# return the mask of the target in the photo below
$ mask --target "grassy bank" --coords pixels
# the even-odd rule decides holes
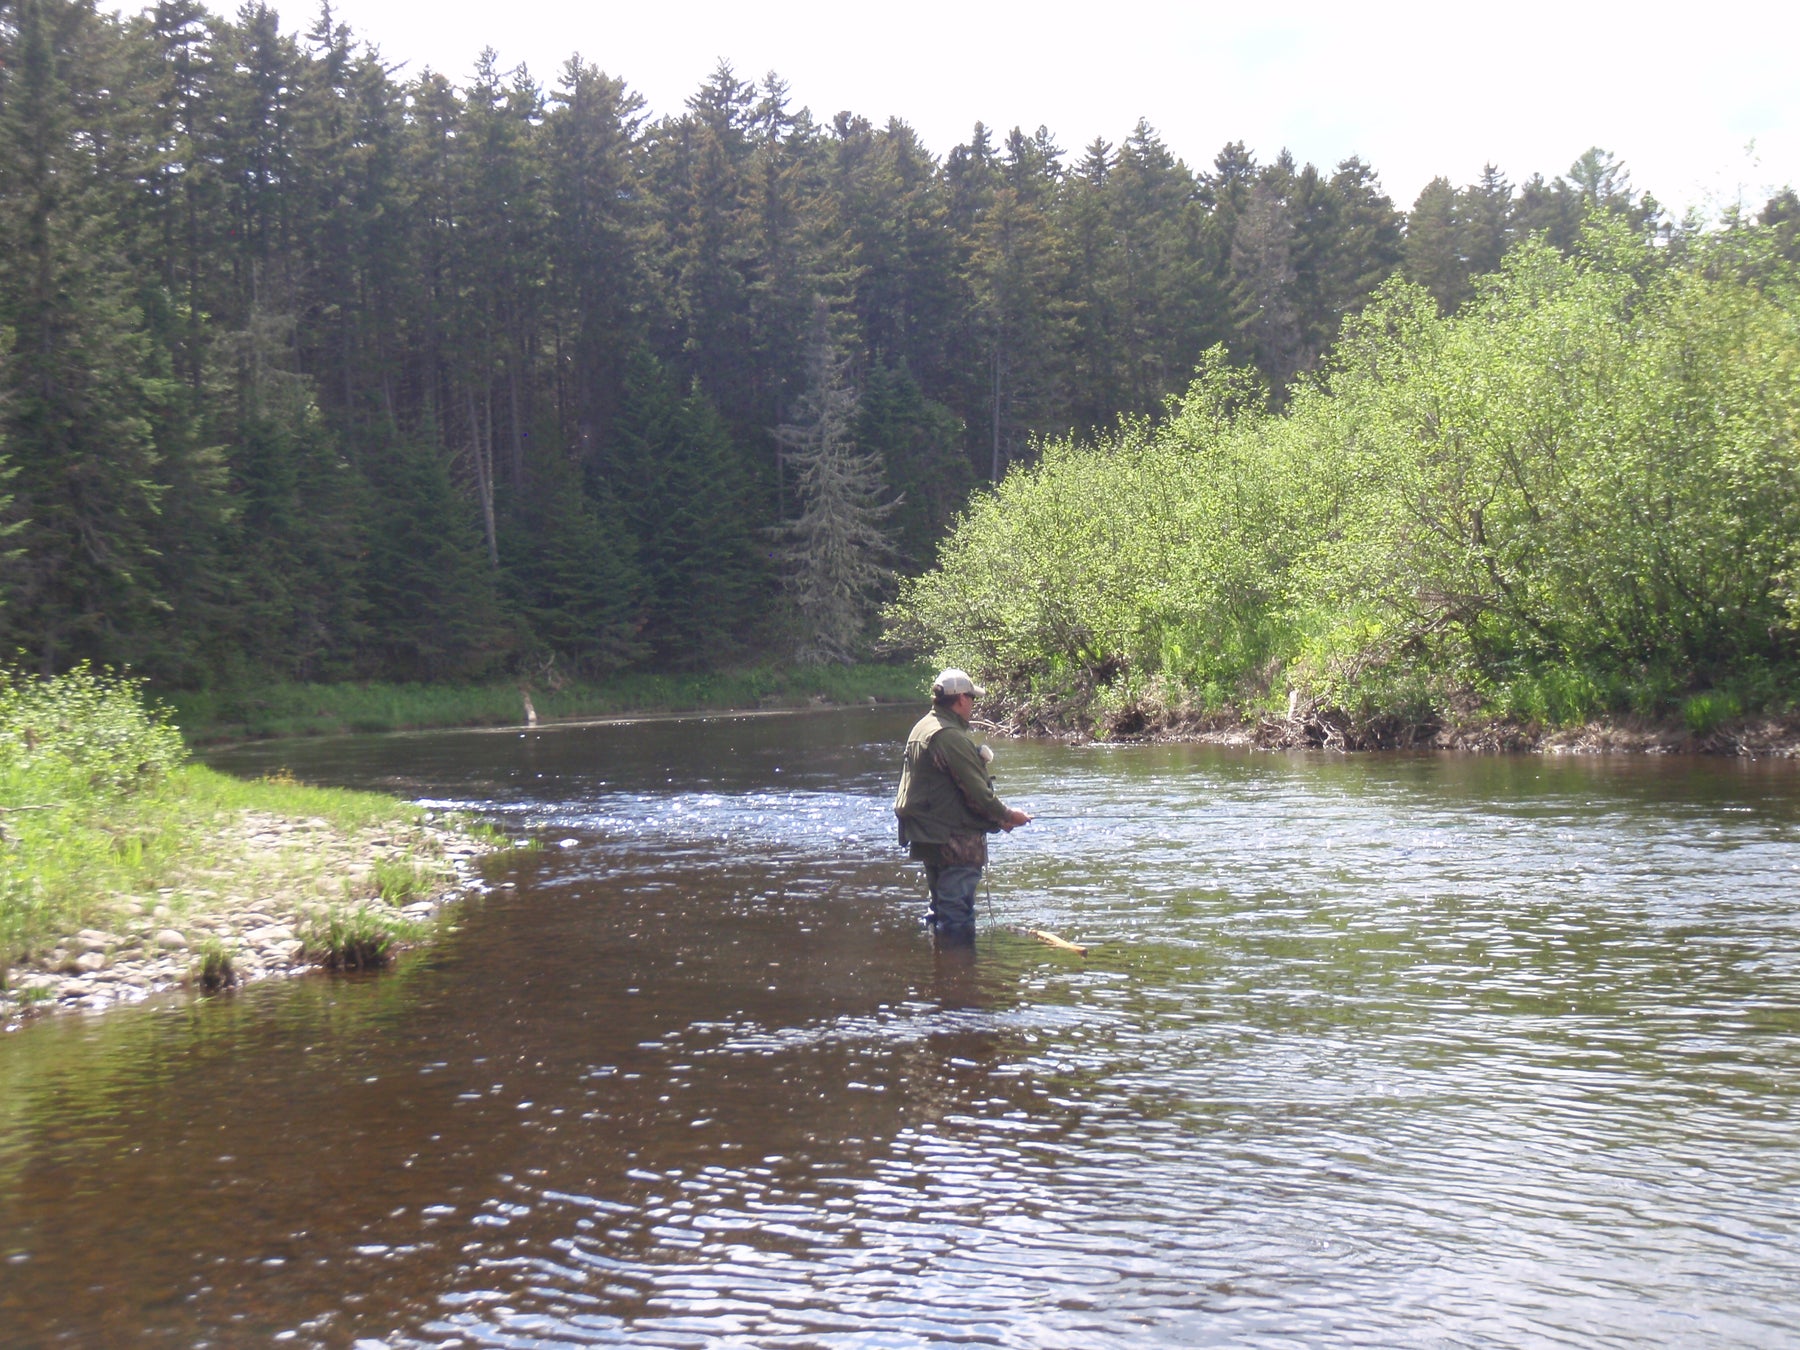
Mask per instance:
[[[291,684],[232,691],[173,692],[160,695],[174,722],[192,742],[338,733],[517,724],[523,720],[523,699],[517,681],[468,686],[408,684]],[[530,698],[541,720],[588,718],[635,713],[669,713],[876,702],[916,702],[929,682],[929,671],[911,664],[868,664],[855,666],[787,667],[766,666],[726,672],[674,675],[628,674],[597,682],[570,682],[557,689],[529,686]]]
[[[162,715],[146,710],[134,685],[79,670],[52,682],[0,675],[0,983],[48,997],[57,976],[120,980],[120,967],[134,962],[156,974],[228,974],[232,962],[259,969],[275,961],[365,959],[419,930],[419,902],[452,882],[456,834],[424,824],[420,808],[375,794],[310,787],[289,780],[245,782],[184,761],[182,739]],[[262,947],[239,949],[238,933],[263,930]]]

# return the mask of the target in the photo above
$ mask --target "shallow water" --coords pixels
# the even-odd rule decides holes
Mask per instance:
[[[1277,756],[1196,748],[997,747],[1001,792],[1042,818],[997,844],[977,947],[940,952],[919,932],[920,884],[892,846],[888,803],[905,716],[868,712],[287,743],[220,756],[227,768],[367,786],[479,810],[545,847],[504,861],[443,944],[379,979],[314,979],[33,1025],[0,1039],[0,1344],[477,1346],[1350,1345],[1787,1345],[1800,1320],[1800,776],[1792,766],[1683,761]],[[1026,924],[1095,944],[1085,962],[1017,934]]]

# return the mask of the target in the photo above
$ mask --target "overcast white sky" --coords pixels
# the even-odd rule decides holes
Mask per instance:
[[[1556,175],[1594,143],[1623,157],[1635,185],[1677,208],[1743,199],[1757,207],[1773,188],[1800,180],[1800,5],[1726,0],[1676,7],[1569,0],[1469,5],[1292,0],[1276,5],[1165,0],[1078,4],[1005,0],[753,4],[694,0],[667,6],[600,0],[334,0],[336,14],[389,60],[465,78],[484,45],[548,83],[573,51],[631,85],[657,113],[676,111],[721,57],[748,80],[774,69],[821,121],[846,108],[879,122],[902,116],[939,155],[966,137],[978,118],[998,128],[1048,126],[1063,148],[1076,153],[1097,134],[1117,143],[1142,115],[1190,165],[1205,166],[1227,140],[1243,139],[1264,162],[1284,147],[1326,169],[1353,153],[1372,163],[1402,208],[1437,173],[1466,184],[1491,160],[1516,182],[1537,171]],[[317,12],[316,0],[277,0],[285,28],[303,28]]]

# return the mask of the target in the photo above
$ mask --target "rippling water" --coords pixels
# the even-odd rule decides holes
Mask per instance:
[[[874,713],[342,740],[235,752],[227,766],[388,789],[482,811],[545,846],[504,863],[446,943],[378,980],[316,980],[34,1025],[0,1043],[0,1343],[463,1346],[1364,1345],[1795,1345],[1800,1337],[1800,776],[1792,767],[1685,761],[1276,756],[1191,748],[999,747],[1000,789],[1041,819],[998,843],[975,951],[936,951],[917,926],[922,888],[892,846],[888,804],[904,716]],[[1018,935],[1029,924],[1094,944],[1085,962]]]

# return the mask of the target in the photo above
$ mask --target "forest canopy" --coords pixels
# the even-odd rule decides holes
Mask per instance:
[[[1304,399],[1344,323],[1401,273],[1452,312],[1522,239],[1568,254],[1594,212],[1673,258],[1697,238],[1632,188],[1616,160],[1591,150],[1563,177],[1432,184],[1404,214],[1360,159],[1323,170],[1228,143],[1207,166],[1188,166],[1146,125],[1071,153],[1048,132],[984,128],[938,157],[902,121],[816,120],[774,75],[748,83],[723,64],[676,113],[653,117],[624,80],[574,57],[546,83],[485,53],[466,82],[390,65],[324,11],[298,36],[256,2],[225,19],[185,0],[119,18],[84,0],[6,0],[0,17],[0,643],[46,673],[87,661],[130,666],[167,688],[337,679],[465,680],[555,665],[571,673],[710,667],[768,652],[847,656],[883,584],[924,571],[975,489],[1071,437],[1144,436],[1205,360],[1213,382],[1253,377],[1275,410]],[[1768,232],[1795,229],[1792,194],[1764,211]],[[830,445],[823,470],[796,448]]]

